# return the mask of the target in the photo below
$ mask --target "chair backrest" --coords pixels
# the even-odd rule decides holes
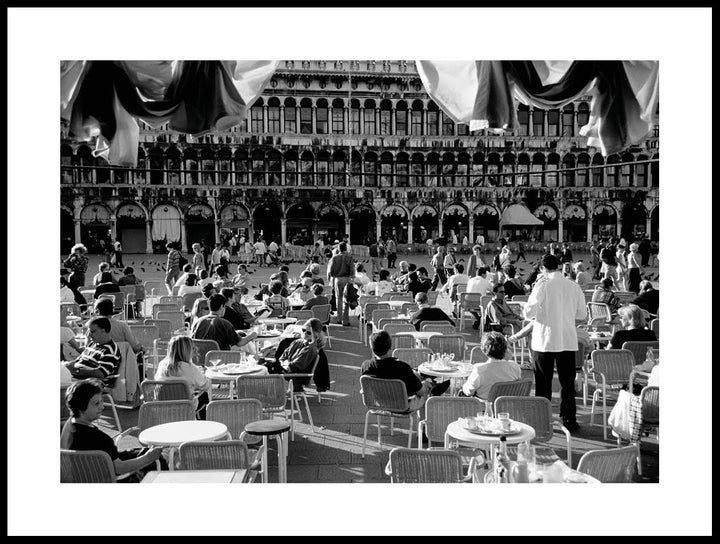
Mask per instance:
[[[614,295],[618,298],[622,305],[628,304],[632,302],[637,296],[637,294],[633,292],[629,291],[616,291]]]
[[[623,343],[621,347],[622,349],[631,351],[636,365],[642,364],[645,361],[648,348],[659,349],[659,341],[628,341]]]
[[[659,426],[659,408],[660,404],[659,397],[659,386],[644,386],[640,394],[640,399],[642,419],[643,426]]]
[[[626,447],[612,448],[605,450],[590,450],[583,454],[578,463],[577,468],[578,471],[591,476],[604,483],[631,483],[637,460],[637,448],[634,444]]]
[[[623,349],[609,349],[605,350],[593,350],[591,353],[591,370],[593,374],[604,376],[606,384],[624,384],[628,382],[630,374],[634,367],[635,361],[631,351]]]
[[[456,361],[461,361],[465,359],[465,339],[463,335],[457,334],[432,335],[428,340],[428,348],[432,350],[435,353],[443,353],[454,354]]]
[[[412,368],[416,368],[421,364],[429,361],[433,354],[432,350],[425,348],[421,348],[411,347],[409,348],[395,347],[392,352],[392,356],[409,364]],[[398,343],[395,341],[399,338],[410,338],[414,343],[414,339],[411,337],[404,337],[394,337],[392,340],[394,346]]]
[[[154,339],[153,345],[154,351],[159,361],[166,356],[168,348],[169,341],[160,339]]]
[[[358,299],[358,303],[360,307],[364,310],[366,304],[369,303],[377,303],[380,299],[380,297],[373,295],[360,295]]]
[[[136,339],[148,352],[152,350],[155,339],[160,339],[160,331],[157,325],[129,325],[129,327]]]
[[[164,295],[159,298],[158,303],[161,304],[175,304],[179,308],[181,308],[182,302],[182,297],[174,295]]]
[[[380,300],[383,301],[387,301],[391,300],[391,296],[394,294],[391,292],[387,292],[380,296]]]
[[[659,318],[655,318],[650,321],[650,323],[649,327],[655,334],[659,341]]]
[[[284,409],[286,402],[286,392],[288,387],[287,382],[282,375],[276,374],[268,375],[241,375],[236,380],[236,392],[239,399],[258,399],[262,404],[263,410],[269,412]]]
[[[156,401],[144,402],[139,409],[137,426],[141,431],[153,426],[168,423],[179,421],[190,421],[195,419],[195,410],[193,401],[189,400],[167,400],[163,401]]]
[[[474,346],[470,352],[470,363],[472,364],[489,361],[489,359],[485,353],[482,350],[481,346]]]
[[[528,301],[529,297],[529,295],[514,295],[513,297],[512,295],[511,301],[515,302],[520,301]]]
[[[408,448],[393,448],[389,455],[389,465],[391,473],[391,483],[460,483],[462,479],[462,457],[456,450],[445,449],[427,450]]]
[[[80,316],[81,311],[79,305],[73,302],[64,302],[60,303],[61,323],[66,327],[66,319],[68,315]]]
[[[360,377],[361,394],[365,407],[376,412],[398,413],[407,412],[408,408],[408,393],[405,385],[403,381],[398,379],[382,379],[364,375]]]
[[[73,450],[61,449],[60,454],[60,483],[116,483],[116,475],[113,463],[108,453],[101,450]]]
[[[303,322],[307,320],[315,317],[314,312],[310,309],[308,310],[290,310],[286,313],[288,318],[296,318],[299,322]]]
[[[390,296],[389,300],[394,301],[402,301],[413,302],[412,294],[408,293],[391,293]]]
[[[173,321],[166,319],[145,319],[143,322],[144,325],[153,325],[158,327],[159,331],[160,339],[164,341],[169,341],[174,334]]]
[[[604,318],[606,322],[610,322],[612,318],[612,314],[609,305],[605,303],[595,302],[587,302],[588,322],[589,324],[595,319],[600,318]]]
[[[430,290],[431,291],[427,291],[428,303],[432,306],[436,305],[438,296],[440,291],[436,291]]]
[[[394,333],[396,334],[392,336],[392,348],[416,348],[416,343],[415,339],[413,336]]]
[[[240,440],[223,440],[219,441],[201,441],[187,442],[180,445],[178,450],[180,470],[210,470],[214,469],[235,470],[246,469],[250,464],[247,444]]]
[[[235,439],[239,439],[245,427],[248,423],[262,419],[263,405],[261,401],[255,398],[244,398],[240,399],[231,399],[213,400],[206,406],[206,419],[210,421],[214,421],[222,423],[226,425],[231,436]],[[247,442],[255,443],[255,440],[248,440],[253,437],[246,437]]]
[[[430,442],[444,442],[444,435],[448,425],[461,417],[475,417],[477,413],[484,410],[484,404],[478,397],[457,397],[444,395],[429,397],[425,405],[425,412],[424,416],[426,424],[425,432]]]
[[[459,300],[460,306],[463,310],[474,309],[482,307],[482,299],[483,295],[481,293],[471,292],[464,292],[459,295]]]
[[[508,302],[508,307],[512,310],[518,315],[522,316],[523,314],[524,306],[521,304],[517,302]]]
[[[219,344],[215,340],[209,339],[193,339],[193,343],[197,349],[197,359],[193,358],[193,363],[199,366],[203,366],[205,359],[205,355],[208,351],[215,350],[220,350]]]
[[[424,331],[424,327],[428,325],[432,326],[435,325],[446,325],[450,323],[448,321],[430,320],[425,320],[427,321],[422,321],[420,325],[420,331]]]
[[[166,304],[155,303],[152,307],[152,312],[153,318],[157,319],[158,318],[157,314],[162,311],[165,312],[178,312],[180,309],[179,305],[174,303],[169,304],[165,303]]]
[[[454,326],[447,322],[439,324],[422,323],[421,327],[422,332],[436,332],[444,334],[454,334],[457,332]]]
[[[508,412],[511,419],[527,424],[534,428],[535,432],[535,437],[532,442],[549,442],[553,437],[553,419],[551,402],[546,397],[532,396],[499,396],[494,401],[494,415],[503,412]]]
[[[366,319],[371,320],[373,312],[378,309],[384,309],[388,310],[391,309],[390,305],[386,303],[378,302],[368,302],[363,309],[364,315]]]
[[[412,302],[407,302],[401,306],[400,313],[406,315],[411,315],[416,312],[419,311],[419,307],[416,303]]]
[[[521,380],[498,382],[491,385],[486,401],[490,402],[493,406],[496,399],[502,396],[529,396],[533,381],[530,379]]]
[[[330,316],[332,309],[331,304],[324,304],[322,305],[311,306],[311,310],[314,317],[318,319],[324,324],[328,324],[330,321]]]
[[[205,366],[209,366],[209,361],[215,359],[219,359],[221,364],[238,364],[242,362],[243,358],[246,354],[245,352],[237,350],[207,350],[204,355],[203,362]]]
[[[145,281],[143,285],[145,289],[145,292],[158,297],[167,294],[167,288],[164,282],[160,281],[153,281],[149,280]]]
[[[185,316],[182,311],[158,311],[156,315],[155,319],[164,320],[170,320],[173,331],[186,330]]]
[[[383,319],[382,329],[392,336],[398,332],[414,332],[415,330],[414,326],[410,323],[404,322],[400,322],[396,320],[388,321]]]
[[[191,310],[194,304],[195,300],[202,297],[202,293],[186,293],[181,298],[181,305],[180,303],[181,308],[187,311]]]
[[[144,402],[153,401],[189,400],[193,398],[193,390],[189,383],[183,380],[175,379],[167,380],[144,380],[140,384]]]
[[[371,320],[377,327],[379,324],[379,320],[385,318],[391,318],[396,317],[400,314],[397,310],[393,309],[374,309],[371,315]]]
[[[378,330],[384,330],[385,325],[390,324],[410,324],[409,320],[406,318],[400,318],[391,316],[389,317],[383,317],[374,322]]]

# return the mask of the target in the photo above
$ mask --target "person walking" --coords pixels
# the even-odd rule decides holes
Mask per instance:
[[[81,243],[75,245],[71,248],[71,252],[67,259],[66,258],[61,264],[71,272],[68,280],[71,289],[78,289],[85,285],[85,276],[88,266],[87,248]]]
[[[259,237],[253,246],[254,248],[254,252],[257,258],[257,266],[262,267],[265,263],[265,256],[267,249],[262,237]]]
[[[347,245],[343,242],[339,244],[339,253],[331,258],[328,264],[327,271],[327,275],[328,283],[333,285],[337,309],[337,323],[346,326],[350,326],[348,305],[344,303],[344,298],[345,286],[354,279],[355,273],[355,265],[353,257],[347,251]]]
[[[387,261],[388,261],[387,268],[395,268],[395,264],[397,257],[397,244],[392,236],[387,239],[386,247]]]
[[[520,258],[522,258],[524,262],[528,262],[527,261],[524,250],[525,249],[524,244],[522,240],[518,240],[517,243],[517,254],[516,263],[519,263]]]
[[[532,332],[531,348],[535,356],[535,394],[551,400],[554,368],[556,366],[561,389],[560,415],[566,428],[571,431],[576,431],[579,427],[576,418],[575,391],[575,353],[578,349],[576,321],[586,321],[587,311],[584,295],[578,284],[564,277],[558,270],[559,260],[553,255],[545,255],[541,262],[542,276],[537,279],[524,309],[524,318],[534,321]]]
[[[435,290],[446,283],[447,279],[445,272],[444,263],[445,251],[443,245],[438,245],[437,250],[431,261],[431,265],[435,272],[432,282],[431,290]]]
[[[182,273],[180,263],[182,255],[178,249],[175,242],[168,242],[166,246],[168,253],[166,265],[165,270],[166,268],[165,284],[168,291],[168,295],[172,295],[173,288],[176,282]]]
[[[633,242],[630,246],[630,251],[627,257],[627,290],[638,294],[640,290],[640,285],[642,278],[642,274],[644,271],[639,252],[638,253],[639,245]]]
[[[120,241],[116,239],[113,244],[113,248],[114,252],[111,263],[119,270],[122,270],[125,266],[123,262],[123,251],[122,246]]]

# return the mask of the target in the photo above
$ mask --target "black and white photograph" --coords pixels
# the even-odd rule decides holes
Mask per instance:
[[[16,535],[501,535],[702,535],[711,533],[711,193],[711,8],[60,8],[8,8],[8,498],[8,533]],[[58,346],[53,334],[40,329],[30,291],[44,290],[54,267],[60,267],[60,380],[51,368]],[[660,397],[660,308],[663,324],[663,401]],[[14,415],[30,402],[30,417]],[[708,288],[694,291],[698,274]]]

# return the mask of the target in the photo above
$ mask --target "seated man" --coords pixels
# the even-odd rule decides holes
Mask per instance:
[[[517,278],[517,270],[515,266],[509,265],[503,270],[507,278],[503,285],[504,285],[507,299],[512,301],[512,297],[516,295],[524,295],[525,291],[524,284],[521,278]]]
[[[121,357],[120,350],[110,336],[111,324],[107,317],[94,317],[88,323],[89,340],[82,353],[74,360],[62,363],[70,372],[75,379],[94,378],[99,378],[108,386],[112,385],[108,379],[108,377],[116,374],[119,368]]]
[[[503,284],[498,284],[493,287],[494,298],[488,304],[486,310],[487,319],[486,326],[491,330],[498,330],[498,332],[506,332],[506,328],[512,326],[513,332],[521,329],[524,322],[523,318],[512,310],[505,299],[505,288]]]
[[[257,337],[257,333],[254,331],[245,335],[238,334],[235,330],[230,322],[223,317],[225,312],[225,297],[220,294],[214,294],[209,299],[209,305],[210,313],[193,321],[190,332],[191,337],[197,339],[211,339],[216,341],[221,350],[241,349],[250,353],[254,352],[254,347],[252,341]]]
[[[110,338],[115,342],[127,342],[136,355],[142,354],[144,350],[142,344],[138,341],[127,323],[119,319],[113,319],[114,305],[112,301],[108,299],[101,299],[95,302],[94,309],[95,316],[107,318],[110,323]]]
[[[120,293],[121,291],[117,283],[115,283],[113,276],[111,272],[101,272],[100,283],[96,287],[93,297],[95,300],[102,294],[107,294]]]
[[[647,280],[643,280],[640,284],[640,288],[638,296],[631,301],[635,304],[652,315],[656,315],[658,313],[659,301],[659,290],[654,288],[651,282]]]
[[[436,385],[432,378],[422,379],[408,364],[391,356],[392,350],[392,339],[388,332],[380,331],[370,335],[370,344],[374,357],[362,363],[361,368],[362,375],[367,375],[382,379],[398,379],[404,382],[407,392],[410,410],[414,411],[422,408],[430,395],[437,396],[445,392],[450,384],[449,380]]]
[[[186,263],[182,269],[182,273],[174,283],[173,287],[178,289],[185,284],[188,276],[190,273],[196,274],[195,273],[192,263]],[[199,282],[199,276],[198,279]]]
[[[498,332],[489,332],[482,335],[480,346],[483,353],[488,357],[488,361],[474,364],[470,375],[462,386],[462,390],[459,396],[476,396],[486,400],[492,384],[499,382],[521,380],[521,370],[520,365],[511,360],[506,359],[508,345],[504,336]]]
[[[424,267],[419,267],[413,272],[411,271],[408,275],[407,288],[405,289],[415,297],[419,292],[426,293],[432,288],[432,281],[429,279],[427,269]]]
[[[476,270],[476,275],[468,280],[466,292],[471,293],[479,293],[483,295],[490,294],[493,285],[488,277],[488,269],[483,266],[479,266]],[[472,310],[471,312],[475,319],[472,328],[478,330],[481,325],[481,313]]]
[[[96,286],[101,283],[101,279],[104,272],[108,272],[111,273],[111,277],[113,282],[116,280],[112,276],[111,267],[108,262],[101,262],[98,266],[98,272],[93,278],[92,286]]]
[[[460,263],[456,263],[454,266],[454,273],[448,277],[448,280],[442,288],[441,291],[449,295],[451,302],[456,302],[458,298],[457,289],[460,285],[467,286],[469,278],[464,272],[464,265]]]
[[[312,285],[313,298],[309,299],[302,308],[304,310],[310,309],[315,306],[320,305],[327,305],[331,303],[328,297],[322,294],[325,288],[326,287],[322,284],[317,283]]]
[[[311,318],[302,327],[302,336],[286,345],[282,351],[278,348],[275,359],[265,359],[265,365],[268,369],[269,373],[276,374],[299,373],[309,373],[324,343],[323,324],[316,318]],[[294,391],[302,391],[305,384],[309,383],[309,379],[293,379]]]
[[[418,304],[419,310],[411,315],[410,319],[417,331],[421,331],[421,326],[424,321],[446,321],[454,326],[455,323],[443,310],[438,307],[431,306],[429,303],[427,293],[423,292],[420,292],[415,295],[415,302]]]

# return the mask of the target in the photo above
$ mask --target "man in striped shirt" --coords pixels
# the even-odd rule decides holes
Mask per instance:
[[[121,357],[119,349],[110,336],[111,324],[107,317],[97,317],[90,320],[88,324],[88,331],[90,340],[80,355],[74,360],[63,363],[75,379],[99,378],[109,386],[108,377],[116,374],[119,368]]]

